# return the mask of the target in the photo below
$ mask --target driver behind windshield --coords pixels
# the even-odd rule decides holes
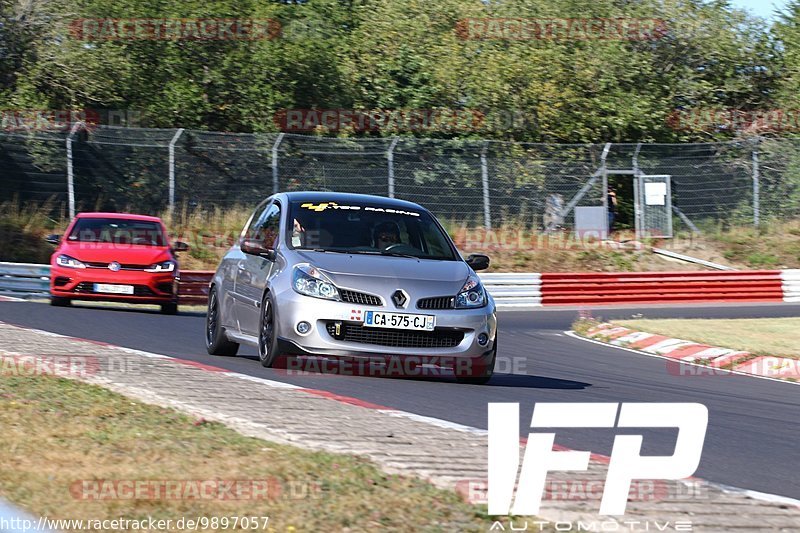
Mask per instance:
[[[397,222],[387,221],[378,224],[374,227],[373,234],[373,238],[374,246],[379,249],[384,250],[393,245],[400,243],[400,229]]]

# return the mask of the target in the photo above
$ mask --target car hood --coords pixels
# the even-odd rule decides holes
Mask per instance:
[[[58,249],[57,254],[65,254],[84,262],[109,262],[116,261],[122,264],[128,264],[147,265],[168,260],[172,258],[168,247],[164,247],[133,245],[122,245],[110,243],[71,243]]]
[[[302,259],[331,275],[340,276],[351,276],[417,280],[422,281],[453,282],[463,282],[469,274],[469,267],[463,261],[445,261],[359,254],[329,253],[304,251],[297,253]]]
[[[455,294],[460,290],[471,270],[463,261],[444,261],[367,255],[296,251],[300,259],[313,265],[326,273],[337,286],[386,295],[399,288],[403,288],[413,295],[424,296],[435,296]]]

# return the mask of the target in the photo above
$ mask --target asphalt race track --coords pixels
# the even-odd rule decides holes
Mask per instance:
[[[800,435],[800,385],[736,375],[677,376],[669,372],[665,360],[590,343],[564,335],[577,315],[577,310],[538,310],[500,313],[499,358],[509,371],[496,374],[487,386],[460,385],[448,378],[413,379],[362,377],[318,374],[289,376],[285,371],[262,368],[249,347],[236,357],[217,357],[206,355],[203,338],[204,314],[192,312],[168,317],[151,311],[85,307],[57,308],[44,304],[21,302],[0,302],[0,321],[86,338],[219,366],[237,372],[349,396],[377,404],[480,428],[487,425],[487,402],[520,402],[521,408],[520,434],[526,435],[534,402],[700,402],[709,408],[709,426],[701,465],[695,475],[718,483],[800,499],[797,452]],[[717,307],[713,306],[594,309],[592,314],[607,319],[642,315],[646,317],[688,317],[727,318],[800,316],[800,305],[736,305]],[[609,455],[614,435],[625,431],[594,429],[590,430],[557,430],[557,444]],[[675,429],[627,431],[644,434],[643,454],[670,455],[674,449]]]

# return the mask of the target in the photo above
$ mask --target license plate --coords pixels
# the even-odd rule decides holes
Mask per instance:
[[[395,329],[418,330],[433,331],[435,326],[435,316],[431,315],[422,315],[408,314],[390,313],[371,311],[366,311],[364,318],[364,326],[369,327],[378,327]]]
[[[108,284],[94,283],[94,292],[102,293],[119,294],[123,294],[130,295],[134,294],[134,287],[131,285],[124,285]]]

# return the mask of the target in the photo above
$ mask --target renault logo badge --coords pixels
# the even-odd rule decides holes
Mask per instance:
[[[409,300],[408,295],[405,291],[399,289],[394,292],[392,296],[392,300],[396,306],[396,307],[401,308],[405,307]]]

